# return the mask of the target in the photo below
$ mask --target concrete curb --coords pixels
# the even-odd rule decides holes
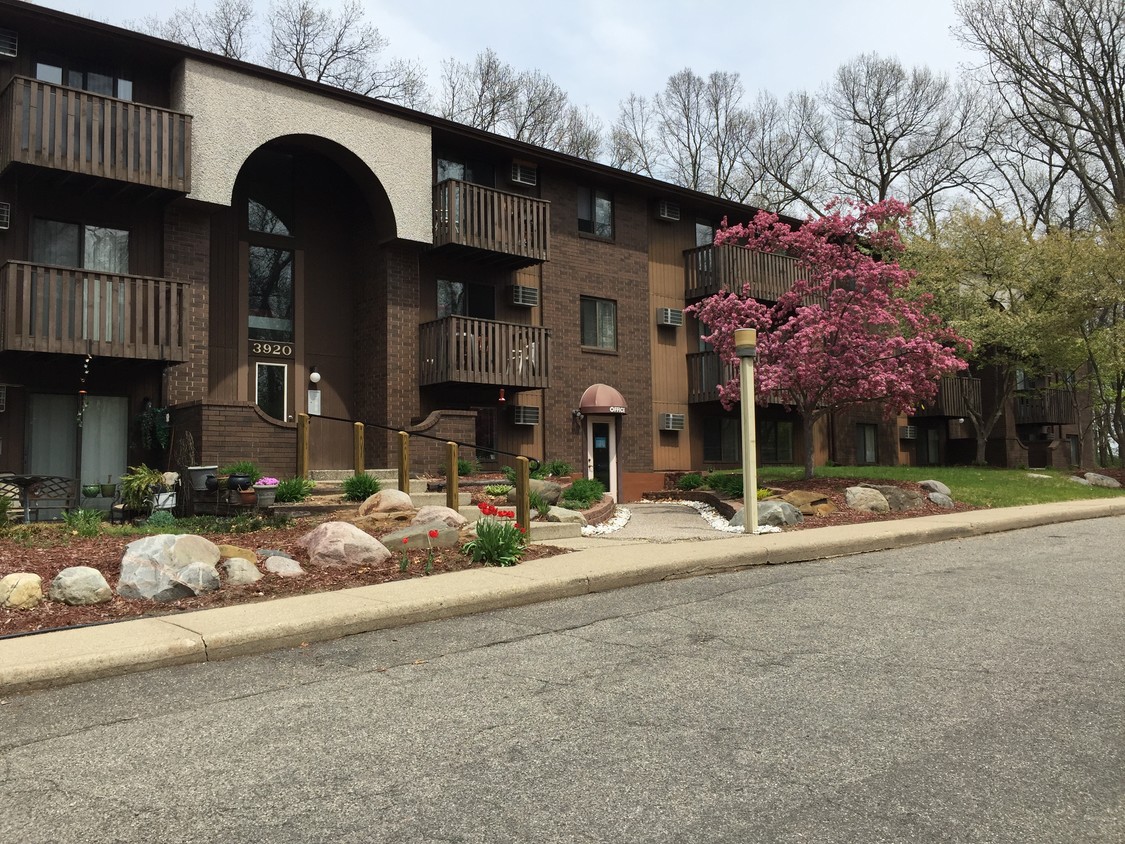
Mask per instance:
[[[530,561],[513,568],[478,569],[338,591],[41,634],[0,641],[0,694],[68,684],[171,665],[219,660],[365,632],[660,581],[742,569],[758,565],[797,563],[1071,521],[1125,515],[1125,499],[1097,499],[970,512],[747,537],[739,536],[709,541],[660,544],[660,554],[653,554],[653,543],[640,541],[575,552],[565,556]]]

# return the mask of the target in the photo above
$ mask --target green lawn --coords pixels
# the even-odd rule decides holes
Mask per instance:
[[[936,467],[838,466],[816,468],[816,476],[854,478],[873,481],[884,480],[907,481],[938,480],[949,486],[955,500],[981,507],[1001,507],[1071,500],[1112,497],[1125,494],[1125,489],[1108,489],[1083,485],[1067,480],[1069,473],[1046,469],[1033,471],[1038,474],[1047,474],[1049,478],[1028,478],[1029,470],[1017,470],[974,467]],[[803,467],[770,467],[759,468],[759,486],[765,486],[803,477]]]

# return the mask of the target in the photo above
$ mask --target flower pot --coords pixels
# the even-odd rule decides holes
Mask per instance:
[[[113,498],[116,494],[116,484],[108,483],[99,485],[100,491],[102,497]]]
[[[257,502],[259,507],[267,507],[274,504],[277,490],[277,486],[256,486],[252,489],[257,493]]]
[[[237,493],[240,499],[239,503],[246,506],[252,506],[258,504],[257,492],[252,488],[240,489]]]
[[[251,486],[251,479],[250,475],[242,474],[232,474],[228,477],[227,484],[229,489],[236,490],[248,490]]]
[[[175,492],[156,492],[153,497],[153,510],[159,510],[163,509],[168,510],[174,508],[177,500]]]
[[[82,486],[82,492],[83,496],[89,498],[98,497],[101,493],[101,485],[97,484],[87,484]]]
[[[201,466],[187,467],[191,485],[193,490],[200,491],[211,489],[207,484],[207,477],[214,476],[218,468],[217,464],[210,466]]]

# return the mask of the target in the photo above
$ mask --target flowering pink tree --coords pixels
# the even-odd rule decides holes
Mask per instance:
[[[723,291],[689,308],[711,332],[702,338],[712,344],[722,360],[735,366],[734,380],[719,387],[721,403],[728,409],[739,401],[741,393],[733,337],[735,328],[758,328],[757,397],[763,403],[770,397],[799,411],[803,420],[806,478],[814,477],[812,428],[818,420],[851,404],[880,403],[889,419],[935,397],[940,377],[966,368],[955,347],[968,348],[969,342],[942,326],[941,318],[929,311],[930,297],[907,295],[914,275],[896,262],[904,248],[897,229],[910,225],[909,208],[894,199],[868,206],[838,203],[826,217],[811,219],[795,231],[772,214],[760,212],[749,225],[725,226],[716,236],[715,245],[733,244],[768,253],[784,253],[797,259],[800,279],[771,307],[752,299],[750,284],[744,285],[740,295]]]

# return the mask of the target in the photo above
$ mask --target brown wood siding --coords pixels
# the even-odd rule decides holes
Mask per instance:
[[[209,312],[209,401],[227,403],[243,400],[237,389],[237,375],[244,350],[238,347],[239,326],[238,321],[240,289],[239,280],[239,246],[234,210],[225,207],[213,214],[211,232],[211,266]]]
[[[693,432],[687,405],[688,385],[687,354],[696,348],[690,326],[695,321],[685,318],[685,325],[677,327],[657,326],[656,313],[659,308],[683,309],[685,305],[684,288],[684,249],[694,243],[695,233],[694,220],[686,218],[676,222],[660,221],[651,213],[648,219],[648,262],[651,297],[648,324],[652,355],[651,363],[653,400],[651,426],[653,446],[653,468],[657,470],[680,470],[691,468],[691,439],[702,432]],[[679,432],[661,432],[657,423],[660,413],[679,413],[685,415],[685,429]]]

